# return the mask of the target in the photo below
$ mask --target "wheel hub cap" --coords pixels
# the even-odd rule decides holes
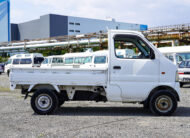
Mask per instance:
[[[52,101],[52,100],[50,96],[48,95],[39,95],[36,99],[35,103],[37,108],[40,110],[45,111],[49,109],[50,107],[51,109]]]
[[[171,98],[167,96],[161,96],[156,99],[156,104],[155,102],[156,106],[154,107],[156,107],[158,111],[162,112],[166,112],[170,111],[173,105]]]

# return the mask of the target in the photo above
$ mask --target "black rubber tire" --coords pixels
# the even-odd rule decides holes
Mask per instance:
[[[59,107],[64,104],[65,100],[63,93],[57,93],[58,98],[59,102],[58,105]]]
[[[172,114],[176,111],[177,105],[177,100],[173,93],[167,90],[160,90],[156,92],[150,97],[149,105],[150,109],[150,110],[153,114],[161,116],[168,116]],[[156,102],[157,98],[161,97],[162,96],[164,97],[165,95],[168,99],[169,97],[172,103],[171,105],[172,105],[169,109],[169,110],[165,112],[166,111],[161,112],[163,111],[159,111],[159,109],[156,109],[160,107],[156,107]]]
[[[59,101],[58,102],[58,98],[56,94],[52,91],[48,89],[40,89],[36,91],[33,95],[31,99],[31,106],[35,113],[42,115],[52,114],[57,109]],[[38,104],[36,100],[37,100],[39,96],[45,96],[43,95],[47,96],[48,96],[48,97],[51,101],[51,106],[49,106],[49,108],[47,110],[39,109],[41,107],[37,107],[40,106],[36,104]]]
[[[63,105],[65,101],[64,99],[60,99],[59,97],[59,104],[58,105],[59,107]]]
[[[181,82],[180,83],[180,87],[183,87],[184,84]]]
[[[143,102],[143,109],[145,110],[149,110],[149,105],[146,101],[144,104]]]

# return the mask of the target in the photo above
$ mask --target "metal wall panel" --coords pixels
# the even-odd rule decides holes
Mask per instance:
[[[8,0],[0,0],[0,42],[5,42],[10,41],[10,1]]]

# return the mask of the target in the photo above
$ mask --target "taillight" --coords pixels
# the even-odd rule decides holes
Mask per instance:
[[[184,73],[182,72],[180,72],[177,74],[184,75]]]

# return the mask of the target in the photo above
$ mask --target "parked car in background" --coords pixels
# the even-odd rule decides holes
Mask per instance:
[[[44,59],[43,55],[39,53],[34,53],[30,54],[19,54],[12,56],[9,58],[5,67],[5,74],[6,72],[9,77],[10,70],[11,68],[22,67],[27,68],[36,67],[40,67],[40,66]]]
[[[183,87],[184,84],[188,84],[189,83],[190,85],[190,60],[185,60],[187,61],[182,61],[180,65],[179,63],[178,74],[179,72],[179,77],[180,87]]]
[[[158,48],[160,52],[174,63],[174,64],[178,65],[182,62],[180,61],[190,60],[190,46],[176,46],[174,47],[166,47]]]
[[[59,67],[64,65],[64,60],[63,55],[55,55],[53,56],[49,56],[44,58],[44,60],[41,64],[41,68],[49,68],[54,67],[56,67],[54,66]]]
[[[5,64],[4,63],[0,63],[0,75],[4,72],[4,68]]]

